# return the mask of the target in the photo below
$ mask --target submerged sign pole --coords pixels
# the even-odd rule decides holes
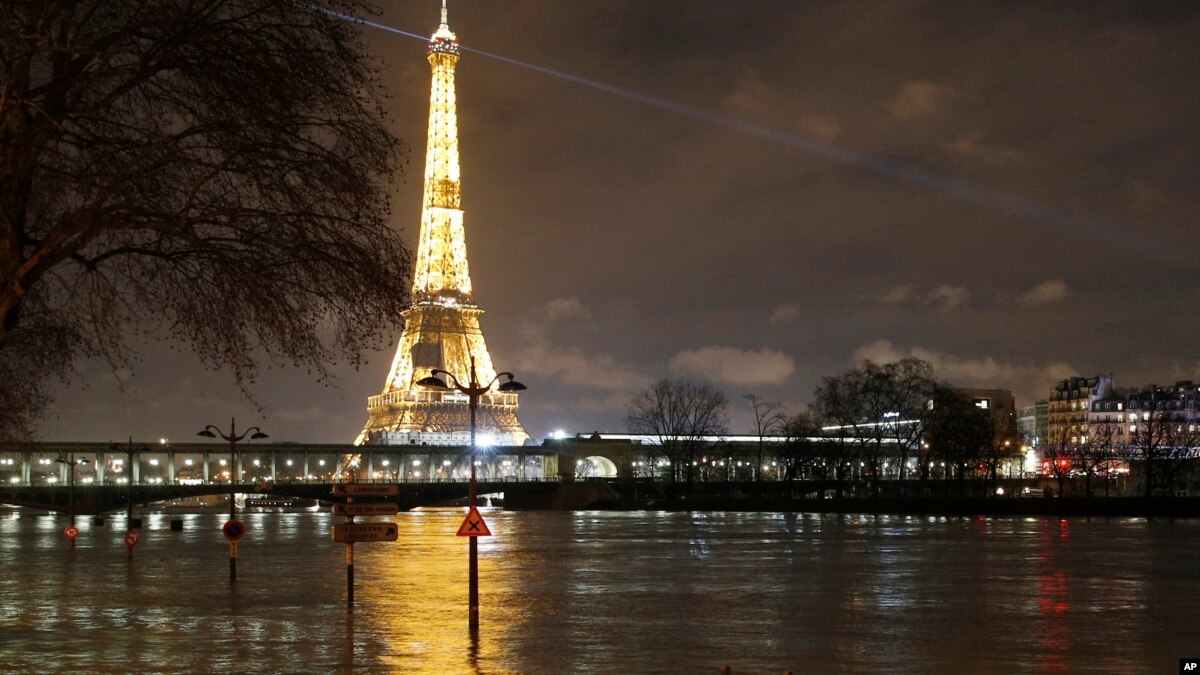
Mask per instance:
[[[398,486],[393,484],[361,484],[351,482],[333,485],[333,495],[346,497],[346,504],[335,504],[332,511],[335,516],[343,516],[347,519],[345,523],[333,525],[332,541],[346,544],[347,592],[347,605],[352,608],[354,601],[354,550],[353,546],[354,542],[396,541],[398,533],[397,526],[393,522],[359,523],[354,522],[354,517],[360,515],[395,515],[398,511],[398,505],[394,503],[378,502],[354,503],[355,496],[393,496],[398,494]]]

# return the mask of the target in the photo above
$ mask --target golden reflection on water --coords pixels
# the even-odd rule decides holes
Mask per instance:
[[[449,673],[511,670],[503,636],[521,616],[509,574],[503,569],[504,537],[516,537],[515,522],[498,511],[481,510],[494,536],[479,538],[480,631],[473,637],[468,627],[468,539],[455,534],[466,512],[463,509],[424,509],[394,520],[399,526],[397,543],[355,546],[356,602],[347,635],[373,635],[372,643],[385,646],[385,653],[367,654],[358,647],[354,651],[356,665],[382,665],[393,671]]]

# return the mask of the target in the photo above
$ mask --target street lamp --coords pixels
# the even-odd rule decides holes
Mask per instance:
[[[69,475],[69,491],[70,513],[70,526],[74,529],[76,522],[76,510],[74,496],[75,472],[75,466],[83,464],[87,464],[88,460],[84,458],[75,459],[73,452],[69,460],[62,457],[57,458],[55,462],[63,464],[68,467]],[[72,536],[71,541],[74,547],[74,539]]]
[[[248,435],[250,440],[264,439],[270,437],[257,426],[249,428],[240,435],[236,434],[236,423],[232,417],[229,435],[225,434],[213,425],[208,425],[196,435],[209,438],[220,438],[230,443],[230,521],[236,520],[235,499],[236,478],[240,477],[237,473],[237,449],[236,444]],[[226,535],[230,540],[230,581],[236,580],[236,537],[230,537],[227,530]]]
[[[115,444],[110,444],[110,450],[117,452],[126,452],[128,459],[128,473],[126,482],[127,490],[126,498],[127,500],[127,518],[126,523],[127,529],[140,528],[141,526],[140,519],[135,525],[132,516],[132,492],[135,455],[137,453],[150,450],[146,447],[134,448],[132,437],[130,437],[126,448],[122,448]]]
[[[508,379],[497,386],[498,391],[508,393],[526,390],[526,386],[514,380],[513,374],[508,372],[500,372],[485,385],[481,385],[478,381],[474,357],[470,361],[470,382],[464,386],[451,372],[440,369],[431,369],[431,375],[418,381],[417,386],[438,390],[455,390],[467,396],[470,415],[470,464],[469,505],[473,510],[477,504],[476,456],[476,413],[480,397],[488,392],[503,376]],[[468,537],[469,543],[469,628],[477,631],[479,624],[478,577],[478,547],[477,537]],[[443,375],[449,378],[450,384],[437,376]]]

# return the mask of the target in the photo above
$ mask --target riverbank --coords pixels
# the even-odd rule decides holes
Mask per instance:
[[[1158,498],[1130,497],[1087,497],[961,498],[882,497],[878,498],[804,499],[773,496],[753,496],[695,495],[670,498],[637,499],[626,497],[602,500],[589,504],[587,508],[600,510],[715,511],[820,513],[1019,517],[1026,516],[1075,516],[1173,518],[1200,518],[1200,498],[1192,497]]]

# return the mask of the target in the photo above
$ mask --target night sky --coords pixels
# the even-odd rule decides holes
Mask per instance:
[[[731,431],[751,431],[746,392],[785,402],[793,413],[808,403],[821,376],[843,371],[865,357],[885,361],[912,354],[932,361],[939,377],[957,385],[1008,388],[1026,406],[1062,377],[1112,372],[1124,387],[1200,378],[1200,8],[1191,2],[869,2],[582,0],[566,2],[451,0],[450,23],[464,49],[457,74],[467,248],[485,335],[494,362],[530,387],[521,397],[521,418],[535,439],[553,432],[624,431],[625,404],[657,377],[707,377],[731,398]],[[196,361],[148,344],[134,370],[114,374],[104,364],[83,362],[41,426],[44,440],[190,440],[204,424],[257,423],[277,441],[351,442],[366,419],[366,398],[382,389],[394,347],[375,353],[358,372],[344,367],[329,387],[292,368],[267,369],[253,389],[261,411],[239,394],[229,374],[204,371]],[[394,224],[416,246],[429,86],[424,41],[366,28],[383,71],[395,133],[411,146],[406,176],[393,196]],[[395,0],[374,20],[427,38],[437,27],[436,1]],[[498,60],[473,49],[569,75],[567,79]]]

